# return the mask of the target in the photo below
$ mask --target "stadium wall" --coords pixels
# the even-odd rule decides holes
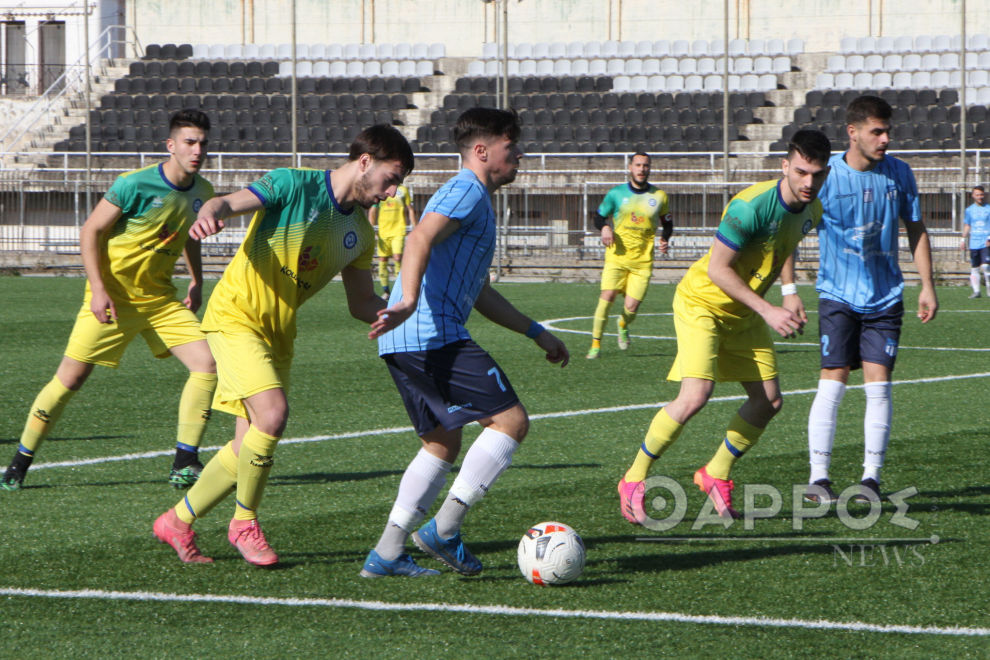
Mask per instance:
[[[475,0],[297,0],[298,43],[446,43],[448,57],[478,57],[481,43],[494,40],[494,5]],[[809,52],[836,51],[843,36],[959,35],[960,0],[808,0],[798,3],[782,0],[730,0],[730,38],[804,38]],[[528,0],[509,3],[510,42],[688,39],[721,39],[723,0]],[[217,0],[207,3],[196,0],[127,0],[127,22],[135,27],[142,43],[286,43],[290,41],[289,0]],[[990,32],[990,13],[983,2],[968,3],[967,33]],[[102,5],[117,6],[116,0],[103,0]]]

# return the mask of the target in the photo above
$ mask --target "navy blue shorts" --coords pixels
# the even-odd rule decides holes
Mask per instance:
[[[520,402],[507,377],[491,356],[471,340],[462,340],[434,350],[387,354],[383,356],[418,435],[423,436],[442,425],[446,430],[455,430],[475,421],[489,417],[508,409]]]
[[[990,248],[986,247],[975,249],[970,249],[971,255],[971,268],[979,268],[981,265],[990,264]]]
[[[821,347],[821,369],[835,369],[849,367],[853,370],[861,369],[863,361],[884,365],[893,371],[896,358],[904,310],[903,303],[899,302],[879,312],[867,314],[857,312],[844,303],[822,298],[819,302],[819,327]]]

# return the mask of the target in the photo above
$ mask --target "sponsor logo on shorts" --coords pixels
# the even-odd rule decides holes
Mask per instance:
[[[197,198],[193,201],[192,206],[192,210],[197,213],[198,213],[201,208],[203,204],[202,200]]]
[[[354,247],[357,243],[357,234],[353,231],[349,231],[344,237],[343,244],[346,249],[350,249]]]
[[[448,414],[454,413],[462,409],[470,408],[474,407],[472,403],[468,403],[461,405],[455,405],[449,406],[447,410]]]

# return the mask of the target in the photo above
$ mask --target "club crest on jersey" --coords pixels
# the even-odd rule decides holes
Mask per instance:
[[[346,249],[350,249],[354,247],[357,243],[357,234],[353,231],[349,231],[344,237],[343,244]]]
[[[864,188],[863,191],[863,203],[873,203],[873,188]]]
[[[802,227],[802,234],[807,235],[811,231],[813,224],[811,218],[806,219]]]
[[[161,208],[164,204],[164,200],[160,197],[154,197],[150,205],[154,208]]]
[[[896,185],[889,185],[887,188],[886,196],[888,200],[892,201],[896,201],[898,197],[898,190]]]
[[[201,208],[203,203],[202,200],[197,198],[193,201],[192,206],[192,210],[197,213],[198,213]]]
[[[654,207],[657,206],[657,200],[653,198],[652,198],[650,199],[649,200],[649,205]]]

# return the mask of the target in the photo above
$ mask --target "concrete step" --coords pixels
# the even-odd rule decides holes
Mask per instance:
[[[766,93],[766,97],[774,106],[781,107],[799,107],[805,104],[806,89],[796,89],[791,88],[783,90],[773,90]]]
[[[805,90],[810,89],[814,86],[818,73],[817,71],[801,71],[782,74],[777,78],[784,86],[787,90]]]
[[[753,124],[741,127],[739,132],[743,134],[750,140],[756,140],[771,141],[780,140],[782,127],[778,124]]]
[[[750,140],[746,141],[734,141],[730,142],[730,151],[733,151],[743,153],[764,152],[769,149],[770,141],[766,140]]]
[[[785,107],[768,107],[758,108],[753,111],[754,116],[762,120],[764,124],[773,125],[783,125],[791,123],[793,120],[794,107],[787,106]]]

